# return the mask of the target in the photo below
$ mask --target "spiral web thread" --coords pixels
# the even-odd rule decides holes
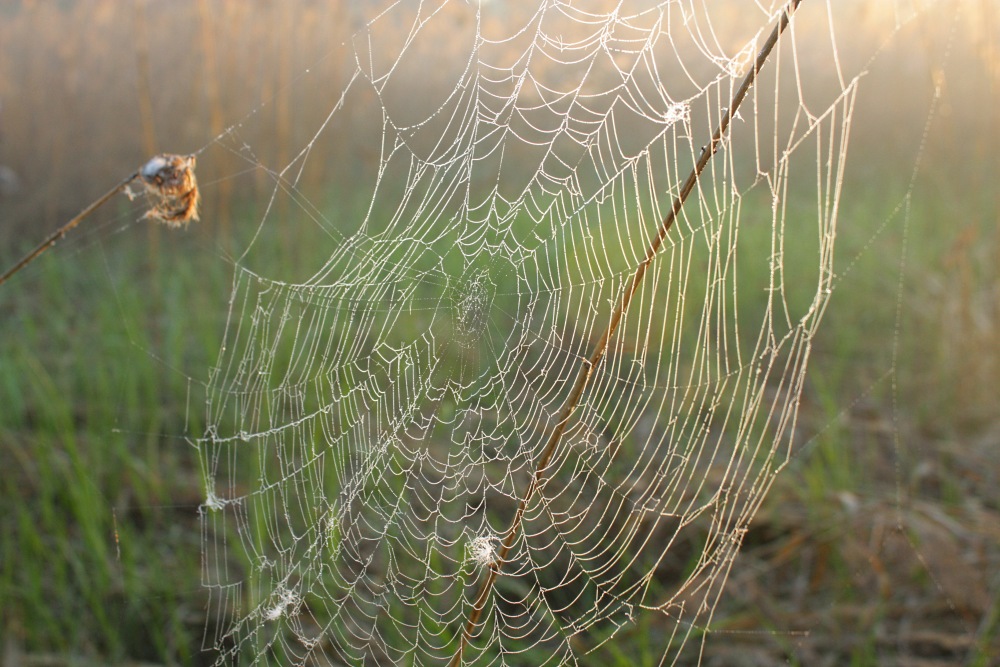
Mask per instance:
[[[237,262],[224,345],[209,380],[205,434],[195,440],[204,475],[203,576],[220,623],[205,635],[224,663],[309,664],[447,664],[455,655],[484,577],[497,574],[461,659],[463,664],[595,664],[637,642],[667,663],[696,660],[730,567],[762,498],[789,455],[810,347],[830,296],[838,201],[857,81],[841,74],[828,0],[805,1],[656,255],[584,393],[502,560],[497,554],[583,361],[589,358],[632,274],[785,3],[547,2],[526,12],[503,3],[395,3],[376,15],[352,36],[356,68],[343,95],[365,92],[381,112],[381,152],[369,211],[351,233],[330,232],[329,258],[311,279],[297,283],[253,272],[247,253]],[[444,38],[466,46],[463,58],[434,76],[455,80],[417,97],[401,94]],[[276,194],[294,193],[313,146],[344,107],[338,103],[291,164],[273,171]],[[817,93],[802,76],[800,65],[822,53],[834,84]],[[260,224],[279,224],[277,210],[269,210]],[[385,43],[403,27],[404,44]]]

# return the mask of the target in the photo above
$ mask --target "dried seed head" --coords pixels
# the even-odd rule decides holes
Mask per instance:
[[[180,227],[193,220],[198,221],[198,208],[200,197],[194,172],[196,157],[167,154],[162,154],[154,157],[140,168],[138,177],[150,199],[150,210],[142,217],[160,221],[172,227]]]

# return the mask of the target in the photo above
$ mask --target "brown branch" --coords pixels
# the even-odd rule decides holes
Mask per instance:
[[[124,190],[126,186],[139,176],[139,171],[132,174],[87,207],[76,216],[57,230],[42,242],[36,248],[0,277],[0,285],[26,266],[62,238],[71,230],[115,195]]]
[[[703,170],[719,148],[732,120],[780,37],[802,0],[789,0],[778,22],[758,54],[751,71],[747,73],[733,97],[710,141],[703,149],[695,165],[684,183],[669,212],[648,244],[645,257],[636,269],[615,310],[604,333],[589,358],[582,361],[575,385],[560,412],[554,428],[538,459],[533,476],[521,499],[511,525],[505,535],[494,561],[476,596],[475,602],[462,633],[459,646],[449,664],[450,667],[458,667],[461,663],[465,646],[470,640],[490,594],[516,538],[529,502],[544,481],[545,471],[588,384],[594,370],[604,357],[609,343],[616,332],[648,268],[652,262],[683,205],[694,189]]]
[[[151,207],[142,218],[158,221],[174,228],[182,227],[191,221],[199,219],[198,209],[200,196],[194,171],[196,160],[196,155],[183,156],[170,154],[161,154],[152,158],[138,170],[130,175],[113,188],[89,205],[76,216],[53,233],[14,266],[0,277],[0,285],[37,258],[116,194],[125,191],[132,182],[138,180],[142,186]]]

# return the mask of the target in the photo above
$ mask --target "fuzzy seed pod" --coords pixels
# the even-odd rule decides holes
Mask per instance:
[[[154,157],[141,167],[137,175],[150,199],[151,209],[142,217],[162,222],[172,227],[184,226],[190,221],[199,219],[198,208],[200,197],[194,172],[196,159],[194,155],[184,156],[169,154],[162,154]]]

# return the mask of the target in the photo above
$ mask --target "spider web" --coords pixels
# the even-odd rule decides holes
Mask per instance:
[[[204,473],[203,578],[224,625],[210,629],[205,640],[220,651],[219,663],[316,664],[442,664],[461,654],[462,664],[595,664],[637,632],[664,663],[673,663],[705,641],[716,602],[754,514],[790,451],[812,341],[829,299],[839,196],[857,81],[842,74],[828,0],[803,3],[648,270],[570,419],[536,493],[525,495],[561,410],[680,189],[784,4],[683,2],[547,3],[525,10],[499,3],[393,3],[353,34],[354,69],[340,99],[290,162],[276,169],[253,162],[273,179],[275,199],[287,196],[328,235],[328,258],[307,281],[262,274],[252,268],[263,234],[237,260],[224,343],[209,379],[205,434],[193,440]],[[367,211],[348,234],[329,221],[298,190],[312,153],[352,95],[373,99],[381,146]],[[803,59],[823,59],[834,85],[817,86],[799,73]],[[466,647],[459,647],[483,580],[495,576]],[[217,140],[251,162],[236,125]],[[259,220],[259,231],[283,221],[274,205]],[[437,51],[445,41],[464,58],[444,59]],[[509,536],[512,547],[502,560],[498,546]]]

